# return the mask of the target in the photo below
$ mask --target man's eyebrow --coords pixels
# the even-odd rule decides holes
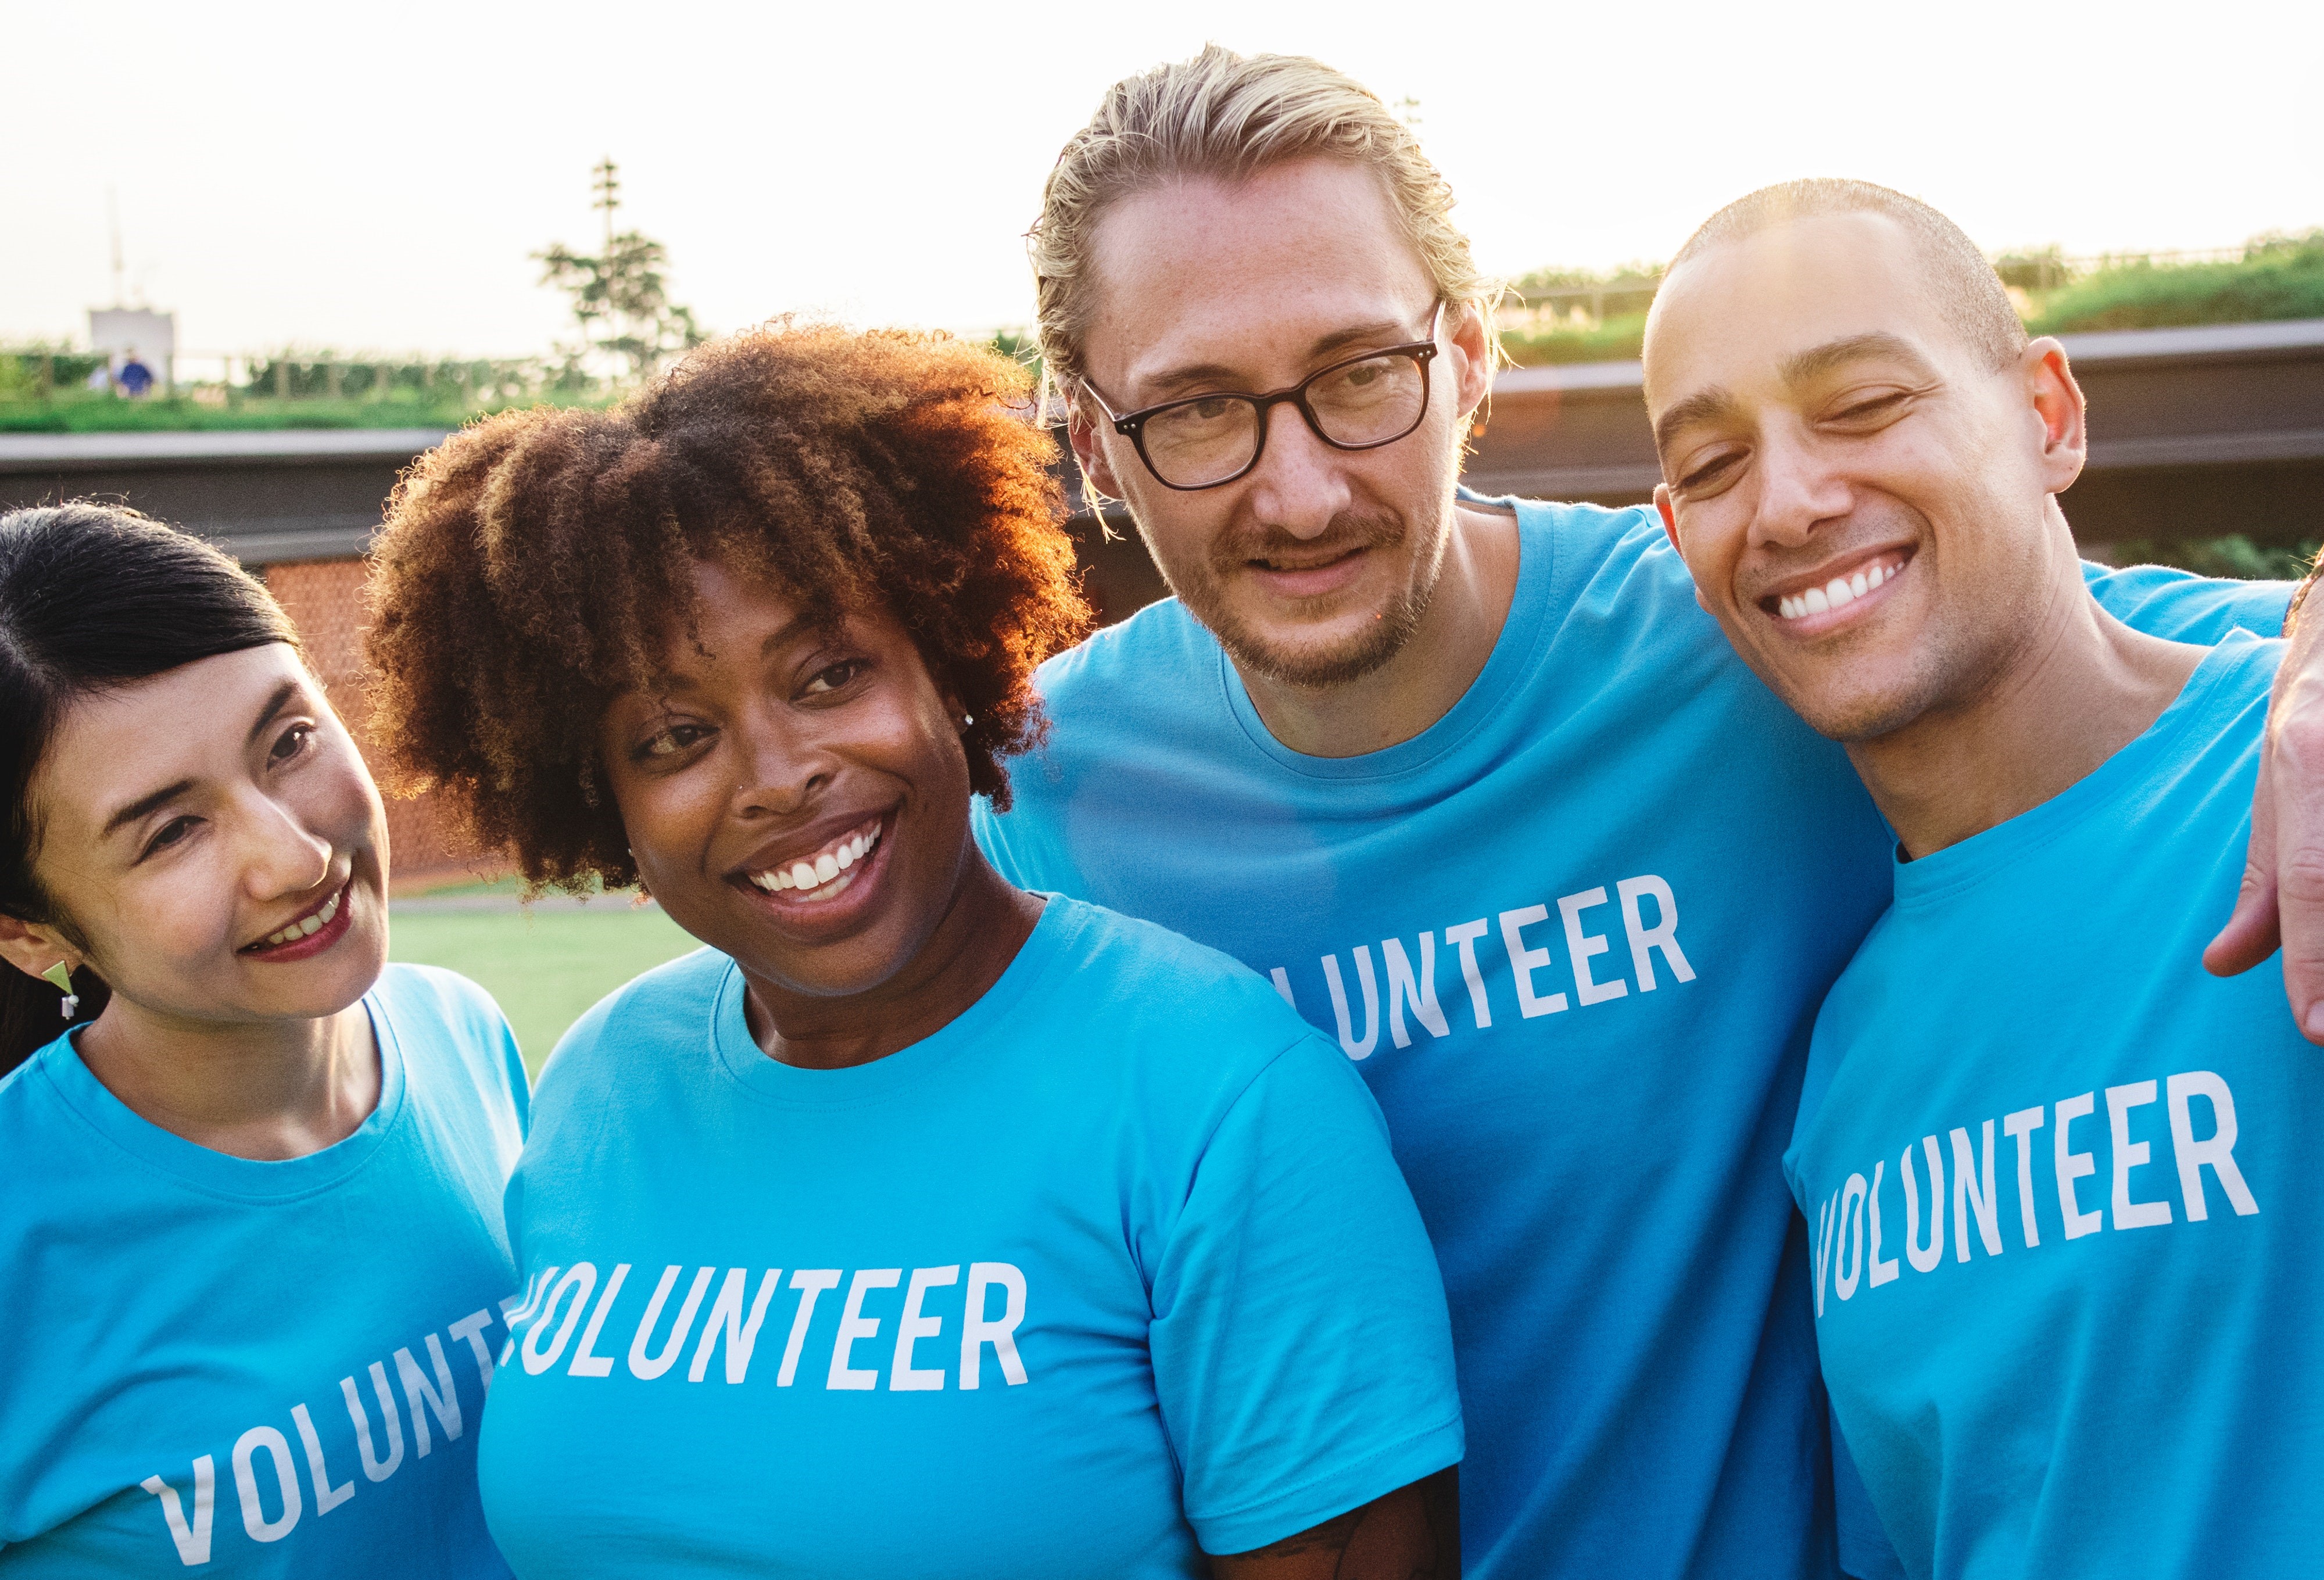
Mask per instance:
[[[293,679],[283,681],[272,694],[250,730],[245,744],[254,744],[272,722],[278,716],[300,688],[300,680]]]
[[[1933,377],[1935,370],[1912,344],[1892,333],[1875,331],[1834,340],[1794,355],[1781,365],[1779,371],[1784,383],[1795,386],[1855,361],[1883,358],[1903,362],[1919,374]]]
[[[1311,346],[1311,355],[1323,356],[1362,341],[1374,341],[1388,344],[1402,344],[1425,337],[1425,328],[1419,336],[1410,333],[1403,322],[1394,319],[1383,319],[1372,323],[1348,328],[1320,338]]]
[[[1148,393],[1161,399],[1167,399],[1177,393],[1190,390],[1200,392],[1220,389],[1234,383],[1239,375],[1232,370],[1219,364],[1198,364],[1174,369],[1148,380]],[[1142,404],[1156,403],[1150,401]]]
[[[1320,364],[1334,353],[1367,342],[1400,345],[1419,337],[1410,334],[1406,324],[1391,318],[1345,328],[1317,338],[1311,346],[1307,356]],[[1241,378],[1236,370],[1213,362],[1173,368],[1147,381],[1148,392],[1167,400],[1177,391],[1206,393],[1231,385]]]
[[[108,837],[124,827],[136,823],[154,810],[191,790],[195,781],[189,779],[176,781],[145,796],[116,811],[107,819],[100,837]]]
[[[1796,354],[1779,365],[1778,373],[1784,383],[1795,387],[1854,362],[1880,358],[1901,362],[1920,376],[1935,377],[1935,371],[1923,355],[1906,340],[1890,333],[1877,331],[1837,339]],[[1738,406],[1732,393],[1723,386],[1711,386],[1674,403],[1654,423],[1657,450],[1666,448],[1680,430],[1698,423],[1714,420],[1732,414]]]
[[[1666,448],[1680,430],[1695,424],[1712,421],[1732,414],[1738,405],[1731,392],[1724,386],[1715,385],[1697,392],[1676,402],[1664,412],[1655,424],[1655,439],[1658,451]]]

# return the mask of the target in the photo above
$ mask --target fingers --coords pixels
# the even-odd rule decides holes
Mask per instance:
[[[2265,962],[2280,946],[2272,851],[2264,867],[2255,848],[2247,860],[2236,903],[2228,921],[2206,947],[2202,963],[2210,973],[2223,977],[2238,975]]]
[[[2318,827],[2306,833],[2301,843],[2289,843],[2278,861],[2276,912],[2286,993],[2302,1032],[2310,1041],[2324,1046],[2324,816],[2319,816]]]
[[[2275,933],[2281,940],[2285,991],[2302,1033],[2314,1042],[2324,1043],[2324,688],[2302,674],[2277,690],[2255,805],[2251,858],[2263,892],[2253,897],[2254,921],[2245,929],[2245,954],[2264,940],[2265,889],[2272,871]]]
[[[2236,905],[2227,923],[2207,947],[2203,958],[2206,968],[2218,976],[2231,976],[2257,966],[2274,953],[2280,943],[2275,873],[2275,827],[2273,775],[2267,752],[2264,746],[2253,807],[2246,864]],[[2296,1019],[2301,1006],[2293,1006]]]

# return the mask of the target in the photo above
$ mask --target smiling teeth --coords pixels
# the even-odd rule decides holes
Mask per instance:
[[[1791,620],[1839,608],[1864,596],[1895,576],[1903,566],[1886,567],[1877,563],[1849,577],[1837,577],[1821,587],[1811,587],[1802,594],[1786,596],[1778,599],[1778,617]]]
[[[331,897],[320,910],[264,938],[267,946],[277,946],[314,934],[334,919],[341,903],[344,889]]]
[[[750,874],[751,881],[767,892],[813,891],[830,884],[864,858],[878,845],[881,834],[876,823],[867,830],[849,836],[809,860],[800,859],[789,866]]]

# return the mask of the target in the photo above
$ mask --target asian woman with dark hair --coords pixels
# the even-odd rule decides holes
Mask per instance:
[[[387,840],[379,792],[300,651],[295,630],[264,588],[210,546],[131,512],[79,503],[0,514],[0,1288],[14,1353],[0,1374],[0,1568],[12,1576],[165,1574],[505,1575],[477,1506],[473,1430],[492,1372],[500,1304],[514,1285],[500,1199],[528,1123],[526,1077],[504,1020],[480,990],[451,974],[385,964]]]

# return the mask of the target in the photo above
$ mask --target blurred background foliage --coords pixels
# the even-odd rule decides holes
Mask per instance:
[[[608,402],[703,334],[687,312],[661,296],[659,245],[629,232],[614,239],[630,246],[609,274],[597,259],[547,251],[548,282],[568,290],[591,360],[577,345],[517,360],[392,357],[288,348],[234,359],[232,377],[134,402],[88,384],[102,359],[62,344],[0,345],[0,431],[447,426],[514,404]],[[2069,333],[2324,317],[2324,228],[2296,235],[2264,235],[2225,254],[2067,257],[2056,246],[2006,253],[1995,263],[2033,333]],[[1640,262],[1609,270],[1540,269],[1514,281],[1502,311],[1503,345],[1518,365],[1636,360],[1663,264]],[[988,343],[1038,373],[1039,353],[1028,329],[1002,328]],[[631,319],[622,334],[607,334],[602,297],[619,298]]]
[[[2247,243],[2240,258],[2190,262],[2131,258],[2107,261],[2048,289],[2026,292],[2028,328],[2038,335],[2316,318],[2324,318],[2324,229],[2296,236],[2266,236]],[[2001,260],[2006,283],[2010,281],[2012,258]]]
[[[2054,334],[2315,318],[2324,318],[2324,228],[2297,235],[2262,235],[2224,255],[2144,254],[2070,259],[2056,247],[2005,254],[1995,263],[2033,333]],[[1663,273],[1659,264],[1630,264],[1613,271],[1543,270],[1514,282],[1502,338],[1514,362],[1525,365],[1635,359],[1639,354],[1647,307]]]
[[[2258,546],[2242,533],[2215,538],[2167,541],[2126,540],[2106,545],[2107,561],[2118,565],[2156,564],[2180,567],[2205,576],[2245,579],[2298,579],[2305,575],[2324,544],[2313,539],[2288,548]]]
[[[515,359],[391,357],[290,347],[223,361],[221,377],[137,400],[122,399],[104,383],[104,358],[61,342],[0,346],[0,433],[275,429],[449,428],[513,405],[611,403],[704,335],[688,310],[668,301],[660,245],[634,232],[612,233],[609,208],[607,242],[600,257],[581,256],[558,245],[537,254],[547,283],[569,295],[580,339],[540,356]],[[2064,334],[2324,317],[2324,230],[2261,236],[2224,253],[2070,257],[2056,246],[2005,253],[1995,264],[2032,332]],[[1543,268],[1513,282],[1502,312],[1502,345],[1518,365],[1636,360],[1664,265],[1642,261],[1607,270]],[[2170,563],[2210,575],[2251,577],[2301,575],[2319,546],[2261,547],[2239,533],[2210,539],[2108,544],[2116,563]],[[991,347],[1039,373],[1039,350],[1029,330],[1010,328],[990,337]]]

